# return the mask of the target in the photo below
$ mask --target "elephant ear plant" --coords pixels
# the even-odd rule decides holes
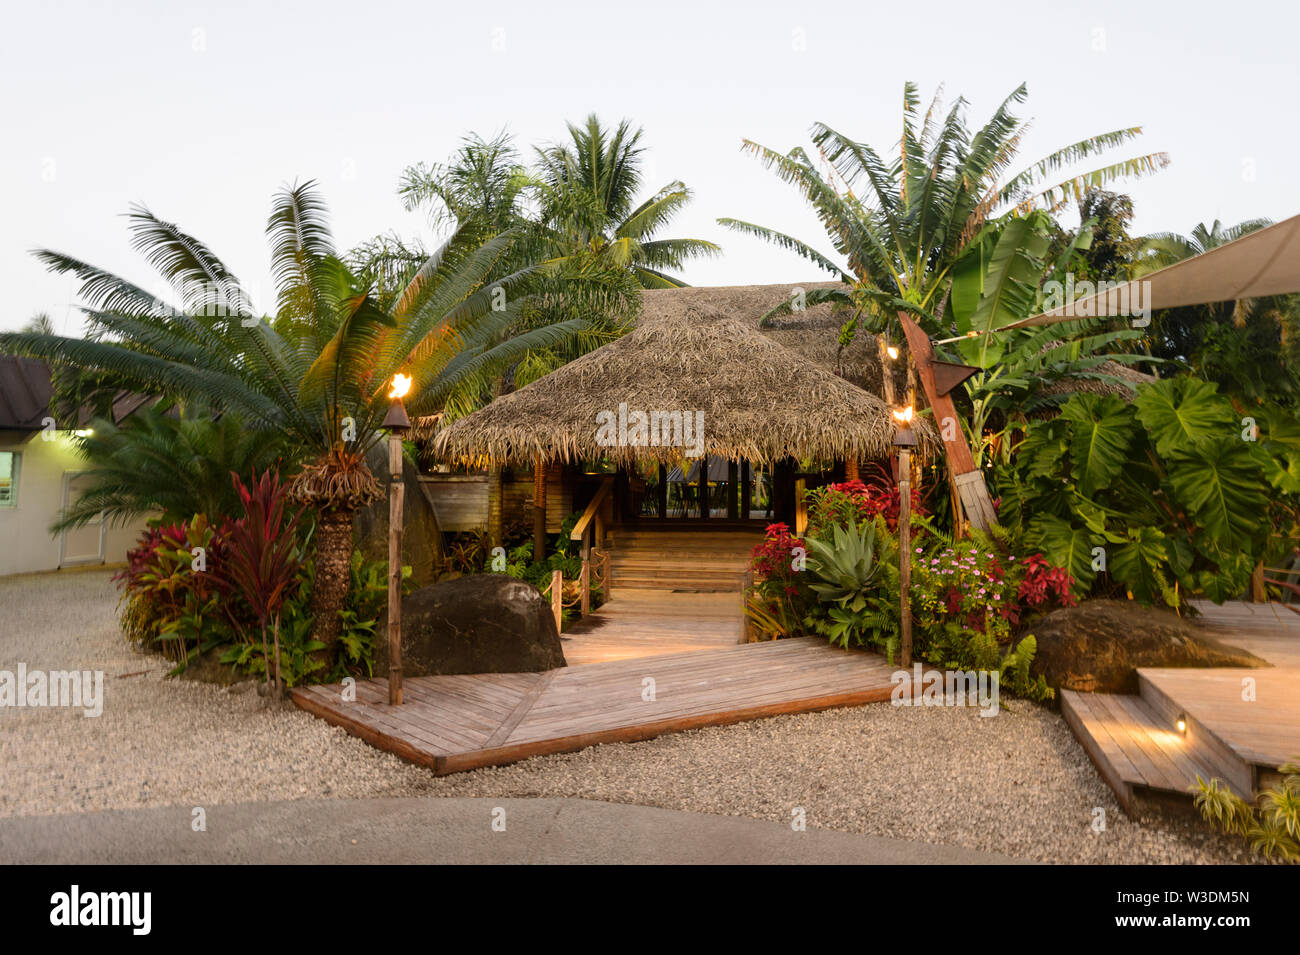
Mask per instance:
[[[809,536],[807,566],[816,579],[808,584],[824,604],[831,604],[824,619],[819,613],[809,614],[803,622],[838,646],[849,647],[850,641],[871,643],[884,648],[891,662],[899,641],[898,577],[897,545],[879,517],[858,527],[833,524],[830,541]]]
[[[296,589],[303,564],[302,549],[298,534],[301,512],[286,513],[287,490],[275,472],[267,471],[258,478],[255,474],[248,488],[232,473],[232,479],[245,513],[229,524],[225,532],[225,581],[230,592],[247,603],[260,629],[268,685],[274,668],[274,691],[278,695],[281,687],[280,634],[281,611],[286,600]],[[272,630],[274,646],[273,662],[267,646],[267,627]]]

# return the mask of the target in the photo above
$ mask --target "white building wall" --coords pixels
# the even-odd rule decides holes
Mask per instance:
[[[16,507],[0,507],[0,575],[54,570],[60,567],[60,539],[49,532],[49,527],[61,512],[65,473],[86,470],[86,464],[67,432],[59,432],[50,440],[45,440],[39,432],[23,441],[19,436],[0,432],[0,451],[15,451],[21,454]],[[145,521],[141,519],[125,527],[109,526],[105,531],[104,563],[121,563],[144,529]]]

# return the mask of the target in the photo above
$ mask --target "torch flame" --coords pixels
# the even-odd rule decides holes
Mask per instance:
[[[892,413],[894,417],[900,424],[905,425],[909,424],[913,417],[913,407],[910,405],[900,410],[894,410]]]
[[[393,377],[392,389],[389,393],[388,397],[394,399],[402,399],[408,392],[412,383],[412,377],[399,373]]]
[[[895,346],[889,345],[886,349],[888,357],[892,360],[897,360],[899,356],[899,349]]]

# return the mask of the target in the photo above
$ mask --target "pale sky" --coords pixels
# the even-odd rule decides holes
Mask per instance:
[[[1153,177],[1122,187],[1136,198],[1136,231],[1189,231],[1198,221],[1285,218],[1300,211],[1297,36],[1300,14],[1294,0],[1054,3],[1050,2],[810,3],[683,3],[349,2],[54,2],[7,4],[0,40],[0,223],[0,279],[7,291],[0,327],[11,330],[44,309],[65,334],[79,333],[72,279],[49,276],[27,250],[44,246],[71,253],[155,289],[155,275],[131,248],[122,213],[136,200],[210,244],[268,310],[272,304],[264,228],[272,192],[295,177],[320,179],[340,249],[385,231],[429,235],[421,215],[403,212],[394,190],[405,165],[446,159],[466,131],[513,130],[521,148],[561,138],[565,123],[594,111],[611,125],[625,116],[644,126],[650,184],[686,180],[696,199],[666,234],[712,239],[725,247],[722,258],[693,264],[682,275],[695,285],[797,282],[820,277],[798,258],[717,226],[720,215],[757,221],[797,235],[829,253],[823,231],[795,192],[739,150],[746,136],[783,151],[803,143],[815,119],[886,151],[899,139],[903,81],[915,80],[927,102],[937,85],[970,101],[970,121],[977,126],[1019,82],[1031,93],[1021,112],[1036,119],[1022,155],[1025,162],[1087,135],[1138,124],[1147,132],[1129,152],[1168,151],[1172,165]]]

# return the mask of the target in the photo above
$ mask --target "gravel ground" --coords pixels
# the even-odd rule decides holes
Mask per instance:
[[[108,572],[98,570],[0,579],[0,669],[103,669],[105,709],[98,719],[56,709],[0,709],[0,817],[170,805],[206,806],[254,800],[391,796],[567,796],[789,822],[800,808],[809,826],[954,845],[1051,862],[1202,863],[1249,861],[1237,842],[1210,832],[1195,816],[1152,811],[1137,824],[1127,819],[1056,712],[1014,701],[995,718],[980,718],[974,710],[872,706],[791,716],[676,734],[641,743],[611,745],[438,779],[289,706],[267,707],[247,683],[225,688],[166,678],[162,660],[133,651],[116,630],[115,591]],[[1104,810],[1105,832],[1092,831],[1097,808]]]

